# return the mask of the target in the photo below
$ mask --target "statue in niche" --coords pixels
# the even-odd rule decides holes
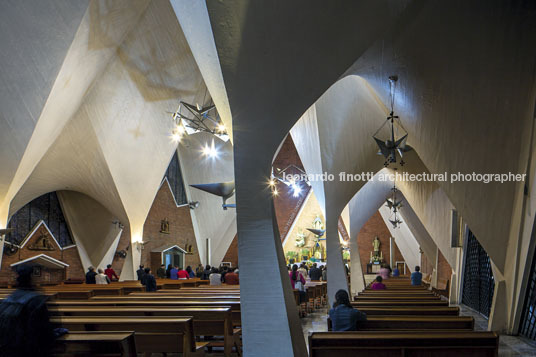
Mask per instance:
[[[170,234],[169,227],[169,221],[165,217],[161,222],[161,228],[160,233],[169,234]]]
[[[305,242],[306,234],[300,229],[297,234],[297,236],[295,240],[295,246],[300,248],[305,246]]]
[[[53,246],[50,242],[50,238],[49,238],[47,233],[42,233],[37,239],[34,244],[30,245],[27,249],[34,250],[54,250]]]

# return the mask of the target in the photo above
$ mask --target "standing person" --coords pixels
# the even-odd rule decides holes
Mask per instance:
[[[291,284],[293,290],[295,289],[299,291],[300,300],[300,304],[305,301],[306,297],[305,288],[305,283],[306,283],[305,279],[299,270],[297,265],[295,263],[292,267],[292,271],[289,274],[289,276]]]
[[[211,266],[207,264],[204,271],[203,272],[202,278],[200,279],[205,280],[209,280],[209,277],[211,273]]]
[[[210,285],[220,285],[222,284],[221,279],[221,274],[219,274],[218,268],[214,267],[212,267],[211,274],[209,275]]]
[[[204,268],[202,264],[199,264],[197,268],[196,269],[196,277],[200,279],[202,278],[204,270]]]
[[[151,274],[151,270],[148,266],[144,271],[144,280],[147,293],[148,292],[155,292],[157,289],[155,277]]]
[[[411,285],[413,285],[417,286],[422,285],[422,273],[420,272],[420,268],[419,266],[415,266],[415,270],[411,275]]]
[[[230,268],[226,275],[225,276],[224,282],[228,285],[239,285],[239,278],[238,274],[236,274],[234,269]]]
[[[366,321],[366,315],[351,306],[348,293],[346,290],[340,289],[335,295],[335,302],[329,312],[329,316],[332,322],[332,331],[353,331],[357,330],[357,321]]]
[[[18,282],[17,290],[3,300],[0,304],[0,355],[4,357],[39,356],[49,356],[54,343],[55,336],[53,327],[50,322],[46,302],[48,298],[34,291],[32,283],[32,266],[17,266]]]
[[[91,266],[88,268],[88,272],[86,274],[86,284],[96,284],[96,278],[95,278],[97,274],[94,267]]]
[[[322,272],[322,281],[327,281],[327,266],[324,266],[324,268]]]
[[[138,270],[136,271],[137,275],[137,279],[138,281],[142,281],[143,277],[143,276],[145,273],[144,269],[144,265],[140,265]]]
[[[305,279],[308,277],[308,272],[306,268],[304,263],[301,263],[299,268],[298,270]]]
[[[96,284],[109,284],[110,281],[109,280],[108,276],[104,274],[103,270],[100,267],[98,270],[98,274],[95,276]]]
[[[173,267],[171,264],[169,264],[166,270],[166,278],[170,279],[171,278],[171,274],[170,273]]]
[[[179,279],[178,278],[178,271],[177,267],[173,266],[171,270],[170,271],[170,279],[175,280]]]
[[[178,269],[177,276],[179,280],[185,280],[190,278],[189,273],[185,270],[182,269],[182,267]]]
[[[225,282],[225,275],[226,275],[228,271],[228,267],[227,266],[223,266],[220,271],[221,277],[221,281],[222,283]]]
[[[119,278],[116,274],[111,264],[108,264],[107,267],[104,272],[107,276],[108,277],[110,282],[114,280],[112,279],[115,278],[115,280],[119,280]]]
[[[157,277],[161,279],[162,279],[166,278],[167,274],[164,263],[163,265],[162,263],[161,265],[157,270]]]
[[[317,268],[317,263],[313,263],[313,265],[309,271],[309,275],[311,280],[317,281],[321,279],[322,275],[321,269]]]
[[[194,278],[195,276],[195,274],[192,269],[191,266],[187,266],[186,270],[187,274],[188,272],[189,278]]]
[[[379,274],[377,274],[383,278],[381,279],[385,279],[384,280],[389,278],[389,274],[390,272],[386,265],[382,265],[379,271]]]
[[[386,285],[382,283],[383,280],[381,276],[377,276],[374,282],[372,283],[371,288],[373,290],[384,290],[386,289]]]

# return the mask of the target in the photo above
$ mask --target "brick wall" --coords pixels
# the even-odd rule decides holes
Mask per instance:
[[[373,240],[377,235],[381,243],[380,249],[383,254],[383,258],[385,263],[389,264],[390,260],[390,233],[379,212],[376,212],[363,226],[357,236],[359,251],[363,272],[365,275],[367,270],[367,265],[370,261],[370,252],[373,251]],[[400,258],[399,260],[404,260],[399,251],[398,253]],[[395,260],[397,257],[395,254]]]
[[[61,250],[52,237],[52,233],[46,229],[45,225],[40,225],[31,236],[26,244],[13,255],[9,256],[5,254],[3,255],[2,264],[0,272],[0,282],[7,282],[14,283],[16,279],[16,274],[10,265],[19,261],[27,259],[38,255],[43,254],[63,262],[70,265],[65,270],[61,269],[51,269],[42,267],[40,277],[35,276],[32,281],[36,284],[43,283],[59,283],[66,279],[83,279],[85,276],[77,249],[73,247]],[[54,250],[32,250],[28,248],[35,244],[39,237],[47,233],[49,238],[49,242],[52,246]]]
[[[432,274],[434,265],[435,263],[430,261],[426,256],[425,254],[421,254],[421,272],[424,274]]]
[[[225,262],[231,262],[233,267],[238,266],[238,237],[236,234],[227,252],[224,257],[222,261]]]
[[[302,192],[298,197],[293,197],[293,190],[288,186],[278,181],[276,187],[279,194],[274,197],[274,204],[277,222],[280,234],[281,240],[283,240],[295,220],[300,208],[303,203],[308,192],[311,188],[304,183],[301,184]],[[303,170],[303,165],[290,135],[288,135],[282,145],[278,154],[273,163],[274,169],[279,169],[283,170],[290,165],[294,165]],[[300,174],[300,171],[292,167],[285,171],[288,174]]]
[[[157,194],[144,224],[143,241],[147,242],[144,246],[141,256],[141,263],[147,267],[158,267],[162,262],[151,262],[151,250],[165,246],[178,245],[180,248],[185,249],[186,245],[192,245],[193,253],[185,255],[185,264],[184,268],[189,265],[194,269],[200,262],[189,206],[185,205],[177,207],[168,184],[164,182]],[[161,233],[161,221],[165,219],[169,222],[169,234]]]
[[[451,279],[452,269],[451,267],[439,249],[438,251],[438,279],[444,279],[449,280]]]

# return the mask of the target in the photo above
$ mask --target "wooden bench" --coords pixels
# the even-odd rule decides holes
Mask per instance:
[[[83,355],[88,356],[110,356],[133,357],[137,357],[135,345],[134,332],[129,331],[125,332],[71,332],[56,339],[55,345],[53,351],[53,356],[71,356],[75,355],[79,356]]]
[[[235,301],[240,302],[240,298],[236,296],[226,297],[208,296],[194,297],[184,296],[180,296],[153,294],[137,296],[132,294],[136,294],[138,293],[133,293],[127,296],[97,296],[90,299],[90,300],[95,301],[156,301],[186,301],[190,300],[203,301],[223,301],[221,300],[230,301]]]
[[[448,301],[438,300],[407,300],[401,301],[393,300],[389,300],[379,301],[375,300],[373,301],[355,301],[351,302],[352,306],[359,308],[359,307],[363,307],[367,306],[372,307],[384,306],[389,307],[389,306],[393,307],[414,306],[447,306],[449,305]]]
[[[366,313],[368,316],[387,315],[402,315],[413,316],[417,315],[434,316],[458,316],[460,310],[458,306],[450,307],[433,307],[413,306],[411,307],[360,307],[359,311]]]
[[[241,320],[240,303],[235,301],[198,301],[194,300],[184,301],[154,301],[148,300],[132,301],[128,300],[105,301],[91,300],[68,300],[50,301],[48,304],[49,308],[57,307],[76,306],[113,306],[136,307],[186,307],[231,307],[233,326],[241,326]]]
[[[412,332],[314,332],[309,337],[309,357],[370,356],[381,356],[442,357],[453,356],[496,357],[498,354],[499,336],[493,332],[482,331],[462,332],[443,331],[439,332],[430,331]]]
[[[77,306],[71,307],[56,306],[48,308],[51,316],[144,316],[158,317],[161,316],[176,317],[191,316],[193,319],[193,325],[196,336],[224,336],[223,343],[216,341],[210,341],[209,346],[218,346],[224,347],[224,352],[227,357],[231,354],[233,346],[236,347],[237,352],[240,353],[240,329],[233,329],[231,309],[228,307],[218,307],[214,308],[202,307],[121,307],[91,306]]]
[[[447,279],[438,279],[436,288],[432,288],[432,292],[433,291],[438,294],[446,297],[447,299],[449,296],[449,280]]]
[[[136,317],[114,316],[99,317],[91,316],[75,317],[77,316],[55,316],[50,319],[53,324],[62,326],[70,331],[124,331],[128,329],[135,331],[135,343],[137,353],[183,353],[183,355],[188,355],[204,347],[207,343],[196,343],[194,335],[193,320],[191,317]]]
[[[367,330],[439,330],[461,330],[472,331],[474,327],[474,318],[470,316],[367,316],[367,320],[358,322],[356,328],[358,331]],[[331,321],[328,317],[328,331],[331,331]]]
[[[360,295],[354,298],[354,301],[412,301],[437,301],[441,300],[441,297],[433,295],[429,296],[407,296],[392,294],[394,295]]]

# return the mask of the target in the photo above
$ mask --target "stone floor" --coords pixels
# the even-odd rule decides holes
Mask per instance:
[[[515,336],[501,335],[499,341],[500,341],[499,352],[499,357],[522,356],[536,356],[536,344],[526,340],[521,337]],[[327,331],[327,309],[322,309],[310,314],[306,317],[301,319],[303,332],[306,340],[308,344],[308,336],[310,332],[318,332]],[[461,308],[461,315],[472,316],[475,318],[475,330],[487,330],[487,319],[470,309],[462,305]]]

